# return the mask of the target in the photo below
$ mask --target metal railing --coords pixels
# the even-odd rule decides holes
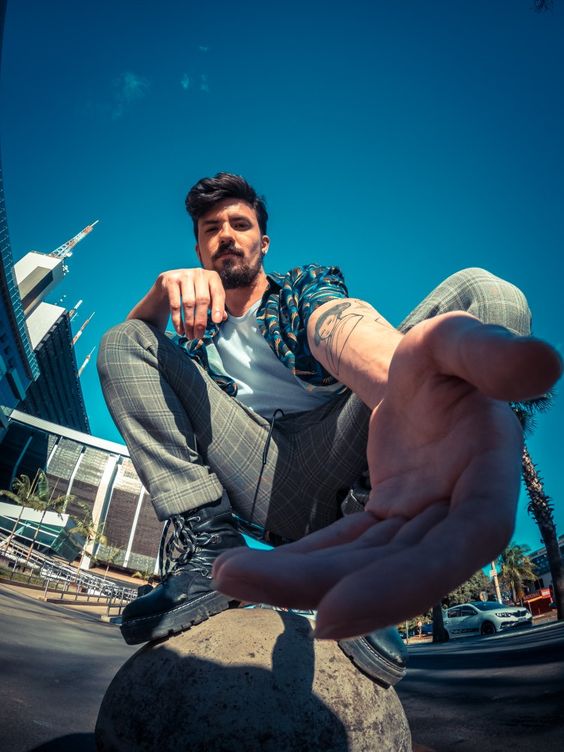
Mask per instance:
[[[132,588],[108,578],[88,573],[34,550],[30,552],[29,547],[23,545],[0,532],[0,559],[5,559],[12,570],[10,577],[12,581],[17,571],[25,577],[28,572],[27,582],[31,583],[32,579],[39,579],[44,586],[44,600],[47,600],[49,591],[60,593],[59,601],[73,599],[76,603],[106,606],[107,617],[113,609],[118,616],[126,604],[137,597],[137,588]],[[96,597],[96,602],[90,599]]]

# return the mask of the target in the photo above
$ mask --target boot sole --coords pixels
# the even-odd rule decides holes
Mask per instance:
[[[337,643],[343,652],[362,673],[385,688],[395,685],[405,676],[407,669],[388,659],[372,647],[363,637],[352,640],[342,640]]]
[[[126,643],[131,645],[158,640],[183,632],[215,615],[228,609],[238,603],[216,592],[212,592],[188,602],[170,611],[145,617],[134,618],[120,625],[121,633]]]

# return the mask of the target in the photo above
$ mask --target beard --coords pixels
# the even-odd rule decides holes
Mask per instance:
[[[216,268],[225,290],[250,286],[256,278],[260,271],[262,266],[262,259],[260,255],[254,262],[246,262],[242,260],[242,256],[229,256],[219,268]]]

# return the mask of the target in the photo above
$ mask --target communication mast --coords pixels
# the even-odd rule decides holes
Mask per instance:
[[[83,332],[87,325],[88,325],[95,314],[95,312],[93,312],[86,320],[82,325],[72,340],[71,345],[74,346],[79,338],[81,337]]]
[[[77,374],[79,378],[90,360],[93,353],[96,348],[94,347],[89,353],[84,360],[77,373]]]
[[[72,253],[71,249],[87,235],[90,233],[99,220],[96,220],[82,230],[72,238],[47,255],[57,258],[63,259],[71,257]]]

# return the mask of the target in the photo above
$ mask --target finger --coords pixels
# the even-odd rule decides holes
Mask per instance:
[[[487,494],[450,509],[448,515],[415,544],[396,549],[389,557],[374,559],[364,568],[351,569],[318,603],[317,636],[329,639],[340,639],[366,633],[424,612],[499,554],[510,538],[514,520],[515,502],[509,495],[500,500],[499,506],[492,508],[491,496]]]
[[[398,530],[393,539],[394,546],[407,546],[416,544],[421,540],[447,516],[449,511],[449,506],[448,502],[438,502],[425,509],[412,519],[404,522]],[[364,535],[360,540],[365,545],[371,545],[369,533]]]
[[[364,513],[350,517],[363,517],[364,523],[363,528],[356,526],[357,537],[344,540],[340,535],[334,536],[336,530],[341,530],[346,519],[332,525],[324,531],[325,535],[308,536],[327,545],[307,548],[303,539],[301,549],[295,544],[281,547],[273,552],[250,552],[239,549],[221,556],[216,562],[213,571],[214,581],[217,589],[233,597],[254,602],[265,601],[274,605],[299,608],[315,607],[318,600],[344,576],[357,568],[366,566],[376,558],[388,557],[395,549],[418,542],[434,526],[445,517],[449,505],[438,503],[427,509],[414,520],[408,521],[398,517],[383,521],[375,521],[367,528]],[[348,535],[355,529],[349,524]]]
[[[195,300],[194,325],[194,334],[195,338],[202,338],[205,332],[207,326],[208,314],[210,303],[210,293],[208,277],[203,270],[198,270],[195,275]]]
[[[372,526],[379,521],[372,515],[361,511],[347,516],[316,532],[308,535],[298,541],[278,547],[276,551],[295,554],[311,552],[329,547],[345,544],[356,539],[368,528]],[[213,565],[213,576],[218,578],[220,570],[227,560],[239,555],[248,553],[246,548],[236,548],[225,552],[216,559]]]
[[[288,554],[304,554],[344,545],[356,539],[368,528],[376,525],[377,521],[374,516],[363,512],[359,512],[345,517],[330,525],[295,542],[281,546],[272,551],[273,556],[276,552],[281,558]],[[249,554],[249,550],[245,548],[235,548],[221,554],[214,562],[212,569],[213,577],[219,581],[220,573],[227,561],[239,556]],[[230,563],[231,571],[235,573],[236,564]],[[267,561],[271,567],[274,561],[272,556]],[[380,537],[384,534],[384,529],[380,527],[379,532]],[[395,526],[391,531],[387,539],[395,532]],[[259,577],[263,570],[260,567],[258,571]],[[252,566],[250,563],[245,566]]]
[[[182,319],[181,304],[181,289],[177,280],[170,280],[166,286],[172,323],[176,332],[180,335],[184,334],[184,327]]]
[[[218,275],[210,275],[209,280],[209,286],[211,301],[211,309],[213,322],[218,324],[227,319],[227,315],[225,309],[225,290]]]
[[[182,308],[184,316],[184,331],[187,338],[192,340],[194,337],[194,320],[195,294],[193,278],[190,274],[186,274],[181,279],[180,283],[182,299]]]
[[[518,401],[540,396],[548,391],[562,374],[562,359],[556,350],[547,343],[533,337],[516,337],[504,327],[484,324],[468,314],[452,313],[442,316],[429,326],[431,354],[441,373],[457,376],[478,388],[481,392],[492,398],[507,401]]]
[[[284,546],[274,551],[247,551],[220,557],[213,571],[215,587],[220,591],[240,600],[255,602],[266,602],[287,607],[304,608],[314,607],[319,599],[352,568],[364,566],[374,558],[380,546],[385,553],[387,545],[405,522],[400,517],[380,522],[375,521],[368,531],[369,538],[365,540],[366,533],[356,541],[338,544],[334,547],[300,552],[291,551],[292,546]]]
[[[308,535],[297,541],[283,546],[279,550],[295,553],[304,553],[349,542],[355,539],[367,529],[373,526],[377,520],[375,516],[366,512],[358,512],[346,516],[328,526]]]

